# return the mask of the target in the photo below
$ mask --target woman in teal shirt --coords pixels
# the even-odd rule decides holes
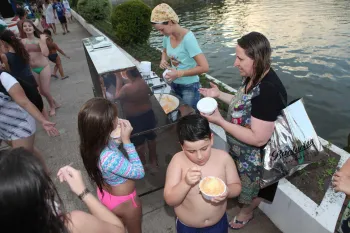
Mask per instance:
[[[175,93],[177,95],[182,99],[184,103],[189,105],[195,109],[200,97],[199,90],[200,86],[199,81],[199,75],[208,71],[209,67],[208,63],[194,35],[190,30],[183,28],[179,25],[179,19],[176,13],[169,5],[163,3],[158,5],[153,9],[151,17],[151,22],[156,30],[160,32],[164,35],[163,40],[163,49],[160,67],[164,69],[170,69],[171,71],[167,73],[166,78],[171,84],[171,86]],[[168,62],[170,57],[170,65]]]

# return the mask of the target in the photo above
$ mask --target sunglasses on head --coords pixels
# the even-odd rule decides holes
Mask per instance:
[[[151,22],[151,24],[156,25],[154,24],[168,25],[169,21],[165,21],[167,22]]]

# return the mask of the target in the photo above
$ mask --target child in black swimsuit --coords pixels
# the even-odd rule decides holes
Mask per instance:
[[[60,56],[58,55],[57,51],[69,59],[71,58],[65,54],[57,45],[53,40],[51,36],[51,31],[47,29],[45,31],[44,29],[44,34],[46,34],[48,36],[47,45],[49,49],[49,54],[48,58],[51,62],[55,63],[54,71],[52,75],[53,77],[57,78],[57,74],[56,76],[57,70],[58,70],[61,76],[61,80],[68,78],[70,76],[66,76],[64,73]]]

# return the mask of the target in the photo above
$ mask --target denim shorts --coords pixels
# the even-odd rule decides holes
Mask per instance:
[[[220,218],[219,222],[211,226],[202,228],[195,228],[187,226],[184,224],[178,219],[176,219],[176,225],[177,233],[228,233],[228,223],[227,214],[225,213],[221,219]]]
[[[200,99],[200,92],[199,94],[200,83],[198,82],[190,84],[181,84],[171,83],[171,86],[176,95],[183,101],[183,103],[188,105],[197,110],[197,103]]]

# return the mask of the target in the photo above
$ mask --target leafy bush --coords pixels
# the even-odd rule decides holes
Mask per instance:
[[[76,8],[78,3],[78,0],[69,0],[70,7],[72,8]]]
[[[109,0],[78,0],[77,8],[79,13],[85,20],[89,22],[93,22],[99,20],[104,20],[109,18],[110,17],[111,7]]]
[[[115,7],[111,15],[111,19],[112,25],[117,41],[121,45],[144,43],[148,40],[152,27],[150,21],[151,12],[151,8],[144,3],[140,0],[130,0]]]

